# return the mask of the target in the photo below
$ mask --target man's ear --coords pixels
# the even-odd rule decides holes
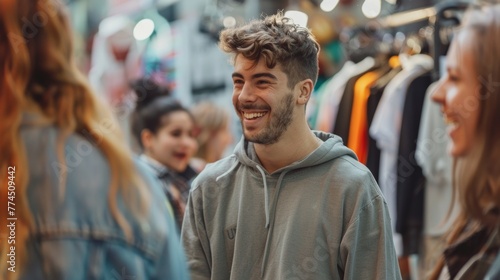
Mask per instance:
[[[152,142],[154,137],[154,135],[150,130],[146,129],[144,129],[143,131],[142,129],[141,136],[140,134],[142,144],[144,148],[144,150],[148,150],[148,148],[152,146]]]
[[[299,96],[297,102],[297,104],[301,105],[305,105],[308,101],[309,100],[312,93],[314,87],[313,83],[311,79],[305,79],[297,84],[297,85],[299,92]]]

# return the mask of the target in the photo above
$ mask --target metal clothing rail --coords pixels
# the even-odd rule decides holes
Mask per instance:
[[[457,16],[454,12],[461,11],[465,11],[469,7],[471,3],[467,2],[460,2],[454,1],[452,2],[448,2],[442,3],[436,6],[436,19],[434,25],[434,71],[433,76],[434,80],[439,79],[440,75],[441,62],[440,57],[446,55],[449,43],[449,42],[444,43],[441,36],[440,31],[451,23],[454,27],[460,25],[461,18]]]
[[[401,12],[387,16],[379,20],[380,25],[385,28],[390,28],[397,27],[428,19],[436,15],[437,11],[435,7],[427,7],[429,8],[418,9],[402,12]]]
[[[397,27],[417,22],[435,17],[442,19],[446,18],[449,11],[456,11],[465,10],[470,4],[470,2],[456,1],[448,1],[436,5],[436,6],[417,9],[401,12],[396,13],[385,17],[378,20],[378,23],[383,27],[388,28]]]
[[[450,26],[450,22],[455,26],[459,26],[461,18],[455,12],[463,12],[470,6],[471,2],[459,1],[449,1],[447,2],[440,3],[432,7],[430,7],[401,12],[389,15],[376,21],[381,28],[394,28],[425,20],[429,20],[429,24],[434,25],[434,32],[433,37],[434,44],[433,48],[434,64],[434,71],[433,76],[435,80],[439,78],[440,61],[439,57],[445,55],[448,47],[448,43],[443,42],[440,36],[441,29]]]

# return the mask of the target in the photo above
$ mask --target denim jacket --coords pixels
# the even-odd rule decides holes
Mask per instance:
[[[52,126],[34,126],[25,121],[33,117],[28,115],[24,119],[21,131],[29,164],[29,180],[26,193],[35,225],[27,244],[27,262],[23,264],[21,279],[31,280],[44,279],[56,280],[60,279],[81,280],[98,279],[123,280],[165,279],[180,280],[189,278],[184,254],[173,218],[169,213],[167,203],[158,181],[146,171],[146,167],[135,160],[136,166],[148,186],[151,196],[149,204],[149,213],[146,218],[138,221],[125,208],[122,197],[118,195],[117,205],[131,226],[134,241],[128,241],[121,229],[112,217],[108,204],[108,198],[110,178],[110,168],[102,152],[85,137],[78,135],[70,135],[66,140],[64,149],[66,163],[60,162],[57,157],[56,144],[60,131]],[[64,190],[59,187],[63,163],[67,166],[65,186]]]

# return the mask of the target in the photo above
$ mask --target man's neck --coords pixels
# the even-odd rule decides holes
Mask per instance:
[[[321,145],[322,141],[308,128],[307,131],[298,132],[288,131],[286,133],[278,142],[270,145],[254,144],[256,154],[265,169],[270,173],[289,165],[306,157]]]

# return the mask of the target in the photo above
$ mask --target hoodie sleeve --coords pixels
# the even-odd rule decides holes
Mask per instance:
[[[348,227],[341,244],[340,257],[343,264],[344,275],[343,279],[401,279],[400,271],[398,266],[398,262],[393,243],[390,218],[387,206],[382,196],[377,195],[366,205],[361,209],[357,218]]]
[[[182,229],[182,241],[186,254],[188,262],[188,266],[190,271],[192,280],[211,279],[211,259],[209,241],[207,234],[203,217],[203,211],[201,208],[203,204],[201,200],[202,195],[196,196],[202,191],[199,189],[193,189],[190,193],[185,213]]]

